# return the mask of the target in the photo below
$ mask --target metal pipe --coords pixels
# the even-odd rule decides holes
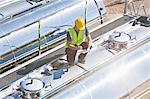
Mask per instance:
[[[99,6],[96,0],[94,0],[95,3],[100,16],[100,20],[101,24],[103,24],[103,20],[101,10],[103,9],[99,8]]]
[[[40,21],[38,21],[38,41],[39,45],[38,43],[38,48],[39,52],[38,50],[40,56],[41,53],[41,46],[40,48],[41,44],[40,45],[41,41],[41,31],[40,33],[41,28]]]
[[[125,4],[124,7],[125,5],[124,10],[124,14],[128,13],[127,12],[127,8],[128,2],[129,1],[125,0]]]

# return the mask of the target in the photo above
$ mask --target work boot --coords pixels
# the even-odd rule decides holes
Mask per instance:
[[[78,62],[82,64],[85,64],[85,59],[78,59]]]
[[[75,65],[75,63],[74,62],[70,62],[68,63],[69,67],[71,67]]]

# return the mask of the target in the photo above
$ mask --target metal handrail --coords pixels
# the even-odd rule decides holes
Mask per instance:
[[[134,16],[138,16],[139,14],[140,8],[142,7],[145,15],[147,15],[146,10],[144,4],[144,0],[140,0],[140,1],[138,0],[125,0],[125,3],[124,14],[128,13],[127,12],[127,8],[129,8],[130,12],[131,15]],[[138,1],[140,2],[141,1],[141,2],[140,6],[137,8],[135,7],[137,6],[135,2]],[[133,13],[132,11],[133,9]]]

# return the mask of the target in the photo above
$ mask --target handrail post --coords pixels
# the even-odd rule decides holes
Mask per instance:
[[[41,25],[40,26],[40,21],[38,19],[37,23],[38,21],[38,52],[40,56],[41,52],[41,48],[40,43],[41,43],[40,39],[41,39],[40,31]]]

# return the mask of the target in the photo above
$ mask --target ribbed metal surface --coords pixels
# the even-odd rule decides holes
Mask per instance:
[[[9,64],[13,62],[38,51],[39,42],[37,41],[39,37],[38,30],[39,32],[39,23],[40,25],[40,36],[43,37],[40,44],[42,48],[56,42],[56,41],[64,39],[66,36],[64,32],[67,28],[74,24],[74,20],[79,16],[85,18],[84,11],[85,13],[85,2],[82,0],[68,0],[70,1],[64,0],[60,0],[56,1],[41,7],[38,9],[32,10],[27,13],[23,15],[6,22],[0,24],[0,29],[1,33],[0,34],[2,37],[0,40],[0,46],[2,50],[0,50],[0,56],[2,56],[0,62],[1,67],[4,67],[4,64]],[[98,17],[99,15],[95,5],[94,1],[89,0],[88,2],[87,9],[87,21],[89,21],[93,19]],[[104,7],[103,1],[102,0],[98,0],[99,3],[101,7]],[[106,12],[105,8],[102,12],[103,14]],[[68,14],[69,18],[65,16]],[[53,36],[50,34],[54,32]],[[40,21],[36,21],[40,19],[42,19]],[[55,33],[54,31],[58,31],[56,32]]]
[[[31,0],[12,0],[14,1],[10,0],[3,0],[1,1],[0,2],[0,22],[2,22],[8,19],[10,19],[14,16],[19,13],[21,13],[25,11],[30,9],[31,8],[41,5],[42,5],[42,1],[45,2],[46,5],[46,3],[45,0],[41,0],[41,2],[32,2],[32,0],[30,4],[30,2],[26,2]],[[47,2],[49,1],[53,1],[51,0],[47,0]]]

